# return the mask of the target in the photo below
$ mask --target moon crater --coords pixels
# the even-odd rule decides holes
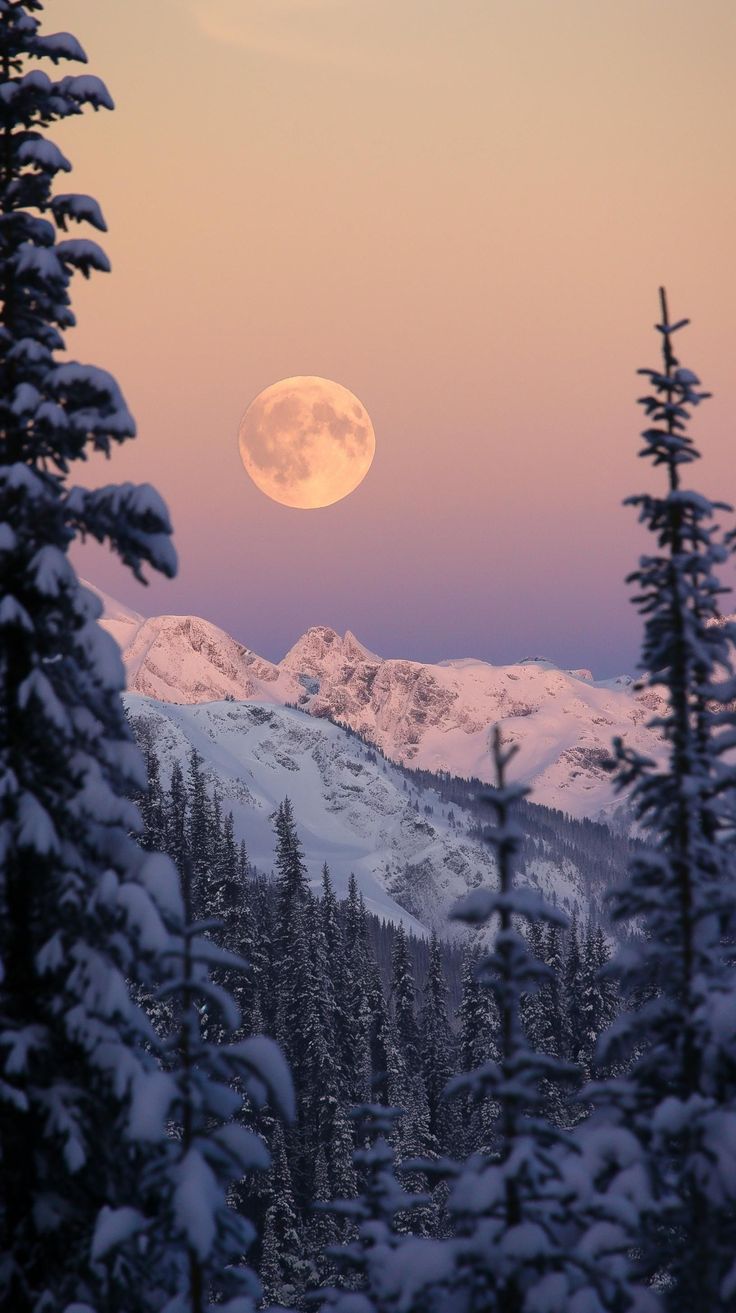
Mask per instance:
[[[365,478],[375,454],[375,436],[370,417],[361,402],[348,389],[333,381],[314,376],[299,376],[282,380],[266,388],[251,402],[240,424],[239,445],[244,466],[256,486],[269,497],[286,506],[307,509],[327,506],[349,495]]]

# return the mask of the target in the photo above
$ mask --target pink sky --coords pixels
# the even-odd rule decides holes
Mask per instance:
[[[735,121],[736,9],[730,0],[617,0],[245,0],[54,0],[48,25],[75,31],[118,102],[117,112],[74,120],[57,136],[76,166],[68,185],[98,195],[108,220],[113,275],[77,288],[71,353],[115,371],[138,421],[140,436],[106,466],[90,464],[88,479],[153,481],[170,504],[181,562],[179,578],[141,591],[102,553],[86,549],[77,562],[101,586],[142,611],[204,614],[265,656],[278,657],[310,623],[352,628],[367,645],[387,655],[513,659],[536,653],[608,674],[634,665],[639,627],[622,581],[642,544],[622,497],[658,482],[637,454],[636,367],[655,360],[656,286],[666,281],[674,313],[694,320],[682,340],[684,358],[716,395],[697,418],[704,455],[696,487],[736,500],[733,436],[736,401]],[[280,378],[306,373],[332,378],[360,396],[376,427],[377,453],[366,482],[345,501],[318,511],[288,510],[259,494],[242,470],[237,443],[238,422],[252,396]]]

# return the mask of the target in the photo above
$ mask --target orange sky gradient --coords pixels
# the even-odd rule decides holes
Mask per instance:
[[[141,591],[104,552],[85,548],[76,561],[96,583],[142,611],[199,612],[268,657],[279,657],[310,623],[349,627],[374,651],[427,659],[471,655],[501,661],[538,653],[606,675],[634,666],[640,628],[622,583],[643,543],[621,498],[658,482],[637,455],[639,367],[656,361],[657,285],[667,283],[673,313],[694,320],[680,340],[684,360],[716,395],[696,418],[704,454],[695,482],[704,493],[736,500],[736,261],[732,252],[736,227],[736,5],[727,0],[348,0],[52,0],[45,28],[75,32],[117,101],[117,112],[73,120],[54,135],[76,166],[65,186],[97,195],[108,221],[113,274],[77,286],[70,352],[115,372],[139,424],[140,439],[87,471],[90,481],[153,481],[170,504],[181,563],[179,578]],[[261,495],[243,472],[236,439],[247,402],[270,383],[295,374],[331,377],[360,397],[375,424],[377,449],[370,475],[348,499],[316,512],[285,508]]]

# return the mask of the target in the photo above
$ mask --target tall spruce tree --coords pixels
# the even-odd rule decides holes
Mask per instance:
[[[550,1056],[565,1059],[565,1039],[562,934],[561,926],[548,923],[544,928],[538,927],[542,931],[540,959],[548,968],[547,978],[529,1001],[530,1009],[536,1012],[536,1021],[531,1046]],[[562,1083],[551,1076],[542,1081],[541,1088],[543,1093],[545,1117],[556,1125],[565,1125],[569,1115],[568,1107],[570,1088],[569,1080]]]
[[[302,846],[298,835],[291,801],[287,796],[277,809],[274,819],[274,826],[277,842],[275,863],[278,877],[281,907],[287,918],[290,911],[308,892],[309,884]]]
[[[499,889],[476,889],[457,904],[453,915],[475,926],[497,918],[494,944],[480,965],[479,978],[494,995],[499,1015],[499,1057],[450,1082],[450,1091],[478,1090],[492,1096],[500,1115],[494,1152],[474,1154],[455,1172],[448,1203],[459,1233],[448,1243],[456,1264],[452,1278],[445,1278],[448,1302],[466,1313],[567,1313],[572,1309],[623,1311],[637,1306],[638,1293],[629,1286],[625,1263],[628,1234],[621,1224],[622,1198],[608,1198],[595,1188],[606,1153],[616,1152],[610,1141],[603,1152],[584,1152],[544,1116],[543,1083],[564,1078],[569,1072],[560,1059],[533,1050],[526,1039],[521,1020],[521,994],[550,979],[550,969],[532,956],[517,926],[537,922],[564,926],[564,918],[534,890],[515,887],[514,862],[523,836],[510,817],[511,809],[528,790],[507,783],[506,770],[516,748],[504,749],[497,727],[492,742],[497,786],[488,798],[498,823],[486,833],[497,854]]]
[[[444,1098],[444,1091],[453,1070],[453,1042],[447,1008],[448,991],[444,973],[439,941],[434,931],[431,938],[428,970],[423,992],[423,999],[419,1022],[422,1067],[427,1100],[429,1131],[436,1148],[447,1147],[451,1128],[451,1114],[449,1104]]]
[[[400,924],[397,929],[392,954],[392,968],[391,991],[397,1034],[406,1062],[411,1071],[416,1071],[419,1066],[419,1034],[416,1016],[416,986],[404,927]]]
[[[498,1015],[493,994],[478,981],[478,969],[483,951],[477,942],[471,942],[464,951],[461,974],[461,998],[458,1012],[459,1034],[459,1064],[461,1073],[471,1071],[498,1057]],[[489,1150],[493,1141],[498,1110],[487,1092],[479,1088],[458,1093],[452,1103],[460,1109],[458,1143],[452,1148],[464,1158],[481,1149]]]
[[[188,838],[188,804],[186,787],[181,767],[178,761],[173,765],[169,788],[165,805],[165,841],[162,846],[175,863],[177,869],[182,870],[184,862],[189,855]]]
[[[616,1054],[624,1040],[634,1060],[630,1070],[601,1096],[620,1121],[635,1125],[643,1145],[654,1189],[654,1206],[644,1215],[641,1238],[643,1270],[662,1288],[669,1313],[736,1309],[736,1047],[733,946],[736,923],[735,774],[727,756],[736,741],[731,653],[736,629],[719,618],[718,600],[723,591],[715,572],[727,554],[715,517],[728,508],[689,489],[683,478],[700,454],[688,429],[693,409],[706,398],[696,375],[677,360],[672,339],[689,321],[671,322],[664,291],[660,291],[662,367],[642,370],[651,388],[641,400],[648,421],[641,455],[664,473],[667,485],[660,496],[645,494],[628,499],[657,546],[630,578],[636,586],[635,602],[644,619],[643,681],[664,707],[651,723],[663,737],[666,754],[659,765],[618,741],[619,787],[632,789],[631,802],[649,847],[635,856],[615,904],[616,917],[640,926],[619,960],[624,988],[643,1002],[616,1025],[607,1052]]]
[[[143,847],[151,851],[165,851],[165,797],[160,778],[158,757],[155,748],[154,736],[150,725],[142,716],[137,719],[131,718],[131,723],[136,741],[143,755],[147,780],[146,787],[136,799],[143,824],[143,830],[139,840]]]
[[[290,1075],[276,1043],[262,1035],[236,1039],[241,1017],[231,995],[212,979],[212,969],[243,970],[247,964],[208,938],[217,922],[193,922],[190,864],[183,874],[185,918],[166,954],[171,970],[159,996],[174,1003],[178,1023],[158,1042],[162,1069],[137,1088],[131,1117],[138,1136],[149,1144],[142,1168],[142,1190],[161,1201],[153,1223],[140,1209],[104,1210],[94,1238],[93,1256],[99,1261],[111,1254],[118,1260],[127,1248],[130,1270],[138,1269],[139,1289],[125,1309],[142,1307],[149,1288],[160,1289],[164,1297],[152,1307],[170,1313],[205,1313],[216,1305],[232,1313],[252,1313],[262,1294],[258,1279],[244,1259],[255,1238],[254,1226],[230,1205],[230,1192],[247,1174],[268,1169],[269,1155],[261,1136],[250,1126],[268,1098],[278,1114],[288,1120],[294,1117],[294,1094]]]
[[[335,1042],[338,1031],[338,1008],[321,907],[317,900],[311,899],[308,908],[307,940],[309,949],[310,970],[306,986],[310,1026],[305,1057],[305,1114],[310,1130],[311,1150],[315,1161],[320,1149],[324,1150],[326,1162],[331,1153],[336,1114],[343,1086],[339,1049]]]
[[[307,1043],[306,1032],[310,1025],[313,997],[311,990],[307,999],[306,994],[311,979],[308,936],[308,908],[311,900],[306,867],[289,797],[279,805],[273,819],[276,842],[277,900],[274,933],[277,1037],[283,1042],[288,1058],[297,1068],[304,1057]]]
[[[146,563],[170,576],[176,571],[167,511],[152,487],[121,484],[90,490],[69,483],[71,464],[133,437],[135,427],[114,378],[99,368],[62,359],[65,330],[74,324],[69,291],[73,273],[109,269],[106,255],[92,239],[58,234],[78,221],[104,231],[102,212],[92,197],[55,190],[57,177],[72,166],[45,132],[48,127],[85,109],[114,108],[103,82],[89,74],[56,76],[58,62],[86,60],[78,40],[67,34],[41,35],[41,0],[0,0],[0,645],[0,957],[0,1146],[3,1186],[0,1208],[0,1304],[13,1311],[54,1310],[91,1297],[90,1236],[100,1206],[129,1204],[136,1191],[135,1150],[126,1113],[129,1086],[151,1060],[141,1043],[148,1025],[125,985],[156,976],[155,947],[166,940],[156,906],[176,898],[163,887],[172,877],[162,859],[145,854],[129,835],[140,823],[126,796],[145,786],[144,773],[120,704],[124,675],[117,647],[96,623],[102,606],[79,582],[67,554],[75,539],[86,536],[107,543],[139,579]]]
[[[416,986],[405,930],[400,924],[396,932],[392,954],[391,994],[393,1006],[392,1026],[385,1030],[389,1056],[387,1098],[389,1103],[403,1108],[404,1114],[397,1126],[397,1143],[403,1155],[413,1158],[430,1151],[432,1147],[429,1129],[429,1113],[420,1052],[420,1038],[416,1015]],[[412,1179],[411,1186],[420,1184]]]
[[[346,1075],[347,1092],[350,1103],[367,1102],[372,1096],[374,1079],[385,1082],[388,1065],[383,1045],[383,1038],[386,1027],[386,1010],[376,964],[367,941],[355,876],[350,873],[345,911],[346,987],[345,1007],[347,1024],[346,1045],[343,1056],[343,1069]]]
[[[337,1036],[337,1005],[327,957],[327,944],[321,906],[309,890],[303,855],[289,799],[285,799],[275,814],[277,885],[276,889],[277,919],[274,962],[274,986],[277,998],[276,1033],[295,1074],[297,1091],[297,1127],[286,1141],[297,1204],[302,1206],[313,1197],[315,1167],[320,1146],[328,1155],[343,1080]]]
[[[330,1042],[335,1046],[341,1094],[345,1093],[347,1078],[344,1065],[348,1042],[347,995],[347,962],[344,932],[338,909],[338,904],[328,865],[324,862],[322,874],[322,893],[319,905],[319,914],[326,958],[325,967],[328,979],[326,987],[329,991],[328,1010],[331,1014],[331,1020],[327,1025],[326,1033],[331,1036]]]
[[[584,1022],[582,1012],[583,971],[580,938],[577,914],[573,913],[566,938],[562,980],[564,1004],[563,1011],[563,1046],[564,1056],[573,1062],[577,1062],[583,1048],[583,1038]]]
[[[186,833],[185,838],[187,859],[191,865],[193,882],[192,897],[197,916],[204,917],[209,897],[209,880],[213,867],[215,831],[213,821],[213,809],[207,789],[203,758],[197,750],[193,748],[189,760],[187,784]]]
[[[582,944],[580,959],[577,1012],[580,1026],[579,1033],[580,1038],[576,1056],[588,1078],[605,1074],[598,1060],[600,1039],[616,1019],[619,1010],[620,1000],[615,976],[608,969],[611,951],[601,927],[590,924],[587,928]]]
[[[300,1300],[309,1281],[310,1265],[304,1255],[303,1238],[296,1208],[284,1135],[280,1125],[276,1123],[272,1137],[272,1163],[269,1202],[265,1217],[260,1271],[265,1297],[269,1303],[289,1304]]]

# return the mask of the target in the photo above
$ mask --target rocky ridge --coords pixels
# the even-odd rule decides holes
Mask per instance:
[[[227,699],[301,708],[311,716],[343,724],[365,737],[393,761],[437,772],[489,780],[488,736],[491,725],[500,723],[507,741],[519,744],[517,767],[520,778],[532,788],[534,800],[577,817],[606,818],[621,804],[612,783],[609,765],[613,737],[620,736],[632,747],[656,757],[662,745],[647,723],[660,706],[652,690],[641,690],[630,677],[596,682],[588,670],[563,671],[542,657],[527,658],[515,664],[496,666],[470,657],[433,664],[375,655],[350,632],[342,636],[326,626],[312,626],[277,664],[260,657],[210,622],[192,616],[165,616],[146,619],[105,598],[104,624],[121,645],[130,691],[172,703],[195,704]]]

